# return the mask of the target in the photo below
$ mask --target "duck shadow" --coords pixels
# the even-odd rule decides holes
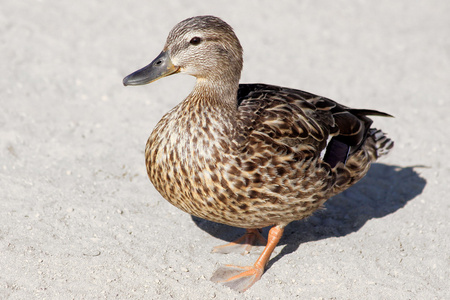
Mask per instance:
[[[381,218],[393,213],[400,209],[422,192],[426,184],[426,180],[419,175],[414,169],[422,166],[404,167],[374,163],[365,178],[344,192],[329,199],[325,204],[323,209],[316,212],[310,217],[305,220],[295,221],[286,226],[284,234],[278,245],[286,245],[277,256],[271,259],[266,269],[284,256],[297,250],[299,246],[303,243],[334,237],[341,237],[357,231],[368,221],[375,218]],[[232,241],[241,236],[246,230],[213,222],[192,216],[194,223],[201,229],[213,236],[228,242]],[[269,227],[263,229],[263,234],[267,236]]]

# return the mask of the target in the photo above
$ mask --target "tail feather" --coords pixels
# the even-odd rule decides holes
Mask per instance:
[[[369,136],[372,140],[373,141],[372,152],[373,157],[374,155],[374,160],[389,153],[392,148],[393,148],[394,144],[394,142],[386,136],[387,135],[380,130],[373,128],[372,127],[369,131]]]
[[[349,155],[346,162],[341,164],[337,164],[335,168],[336,176],[336,183],[333,187],[333,193],[336,194],[343,191],[354,184],[366,175],[370,167],[371,163],[375,161],[380,157],[387,154],[394,147],[394,142],[386,136],[387,135],[380,130],[371,128],[368,131],[366,139],[359,150],[354,153]]]

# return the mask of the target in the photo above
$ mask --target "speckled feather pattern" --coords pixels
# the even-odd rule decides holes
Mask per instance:
[[[196,83],[191,93],[161,119],[148,139],[145,152],[147,169],[150,180],[165,199],[185,212],[211,221],[248,229],[244,236],[226,245],[215,247],[214,252],[227,253],[244,249],[244,253],[264,240],[260,233],[262,227],[274,225],[270,230],[264,250],[252,266],[243,267],[231,265],[221,266],[210,278],[242,293],[260,279],[273,251],[283,235],[284,227],[292,221],[304,219],[320,208],[327,199],[351,186],[366,175],[372,162],[392,149],[393,143],[382,131],[372,128],[370,115],[390,116],[380,111],[348,108],[332,100],[303,91],[265,84],[239,84],[243,62],[242,47],[229,24],[214,16],[197,16],[182,21],[171,30],[162,52],[149,65],[123,78],[125,86],[145,84],[174,73],[185,73],[196,77]]]
[[[351,110],[328,99],[301,91],[260,84],[240,85],[236,102],[239,106],[234,109],[208,99],[208,95],[200,95],[193,93],[161,119],[148,140],[146,148],[146,162],[149,178],[161,195],[172,204],[190,214],[216,222],[244,228],[259,228],[275,224],[284,226],[290,222],[308,217],[329,198],[354,184],[366,174],[372,161],[392,148],[392,142],[379,131],[369,129],[371,121],[365,114],[385,114],[374,111]],[[320,152],[325,148],[329,135],[353,137],[355,146],[346,163],[339,163],[333,168],[320,157]]]

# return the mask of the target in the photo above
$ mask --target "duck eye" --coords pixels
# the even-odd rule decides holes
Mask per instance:
[[[194,37],[190,40],[190,44],[192,45],[196,45],[200,44],[201,40],[201,38],[199,37]]]

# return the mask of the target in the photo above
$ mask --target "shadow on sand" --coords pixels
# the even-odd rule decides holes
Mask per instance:
[[[266,269],[285,255],[296,251],[302,243],[333,237],[340,237],[357,231],[370,219],[383,217],[393,213],[405,206],[411,200],[422,193],[427,182],[413,169],[416,167],[401,167],[374,163],[366,176],[354,186],[340,194],[333,197],[326,202],[323,210],[319,210],[307,219],[290,223],[285,229],[284,235],[279,244],[286,245],[277,256],[272,258]],[[193,220],[198,227],[213,236],[228,242],[240,237],[245,231],[242,229],[212,222],[192,216]],[[266,236],[269,228],[262,230]]]

